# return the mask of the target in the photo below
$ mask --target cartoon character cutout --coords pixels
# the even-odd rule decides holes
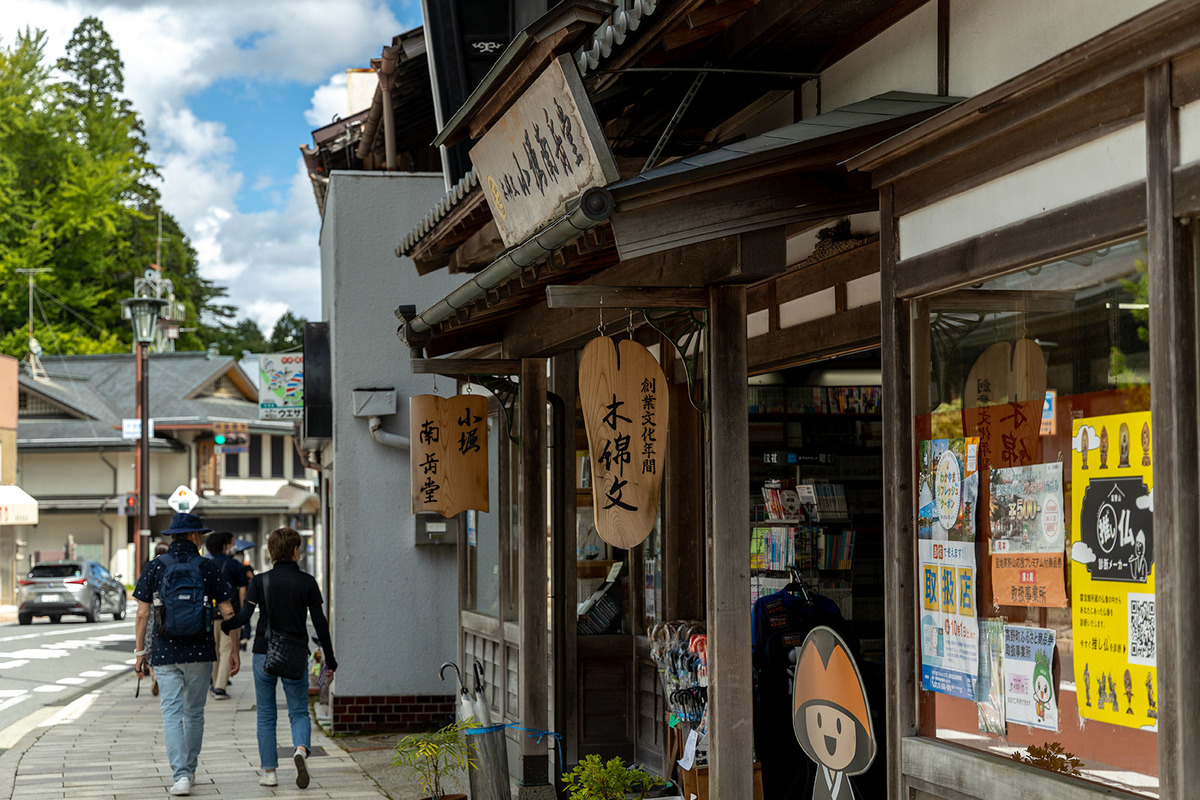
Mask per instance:
[[[1035,710],[1038,720],[1044,722],[1049,708],[1053,700],[1053,684],[1049,660],[1045,651],[1038,651],[1036,655],[1033,673],[1033,693],[1035,704]]]
[[[798,656],[793,695],[793,725],[797,740],[805,752],[819,767],[813,790],[813,800],[853,800],[855,796],[847,777],[865,772],[873,761],[877,748],[865,688],[857,665],[844,640],[831,628],[819,625],[807,634]]]

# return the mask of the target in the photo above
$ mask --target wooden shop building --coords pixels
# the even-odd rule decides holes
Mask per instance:
[[[1200,693],[1181,668],[1200,647],[1200,612],[1182,566],[1199,564],[1195,216],[1200,204],[1200,9],[1192,3],[972,0],[642,1],[620,5],[580,0],[562,3],[519,32],[459,110],[440,122],[437,146],[470,150],[474,166],[396,249],[419,272],[464,272],[464,284],[434,306],[397,308],[412,369],[490,392],[491,511],[463,514],[459,545],[461,663],[482,663],[495,717],[560,735],[559,744],[509,731],[516,781],[532,790],[592,752],[674,775],[683,740],[652,637],[665,621],[702,621],[707,637],[709,797],[755,797],[756,742],[767,798],[812,797],[812,782],[783,780],[763,759],[771,735],[754,716],[766,668],[751,649],[754,599],[795,583],[832,600],[851,631],[871,710],[877,765],[853,779],[858,797],[949,798],[1130,796],[1186,797],[1197,762],[1186,755],[1200,732]],[[580,351],[600,334],[639,341],[658,359],[669,386],[669,430],[657,524],[643,544],[621,551],[592,535],[594,493],[579,400]],[[821,542],[797,571],[763,553],[773,514],[763,488],[813,486],[825,521],[796,523]],[[1020,467],[1061,479],[1035,506],[1047,526],[1037,546],[995,533]],[[1011,760],[1055,741],[1065,753],[1032,766]],[[1111,538],[1093,508],[1103,491],[1118,521]],[[618,609],[612,617],[589,616],[598,592]],[[1034,694],[1024,702],[1026,655]]]

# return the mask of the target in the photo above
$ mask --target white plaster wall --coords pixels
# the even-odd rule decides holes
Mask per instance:
[[[1180,164],[1187,164],[1200,159],[1200,101],[1195,101],[1180,108],[1178,114],[1180,153]]]
[[[929,94],[937,94],[937,2],[930,1],[821,73],[821,110],[825,112],[890,91],[904,91]]]
[[[331,178],[321,239],[323,307],[331,326],[334,419],[331,587],[334,647],[341,666],[333,688],[337,695],[445,694],[452,690],[436,676],[440,663],[457,658],[457,559],[455,546],[416,547],[410,502],[409,451],[381,446],[370,437],[367,420],[353,417],[350,393],[356,388],[392,387],[398,391],[399,413],[383,420],[386,431],[407,435],[409,397],[431,391],[431,377],[411,375],[407,347],[396,338],[395,306],[410,303],[423,310],[459,284],[465,276],[449,276],[443,271],[419,278],[411,261],[393,255],[399,239],[444,195],[442,174],[401,174],[333,172]],[[453,383],[445,379],[438,382],[441,394],[453,393]]]
[[[901,258],[906,259],[1090,197],[1145,178],[1146,170],[1145,124],[1140,122],[1024,168],[901,217],[899,223]]]
[[[25,451],[19,454],[18,484],[34,497],[65,497],[94,496],[107,497],[113,495],[113,472],[100,458],[96,450],[79,452],[47,452]],[[166,497],[179,485],[189,483],[189,462],[193,456],[188,453],[151,452],[151,492]],[[134,454],[132,450],[112,450],[104,452],[104,458],[117,468],[117,493],[122,494],[135,492]]]
[[[949,63],[950,93],[959,96],[972,96],[1012,78],[1158,4],[1162,0],[950,0]]]

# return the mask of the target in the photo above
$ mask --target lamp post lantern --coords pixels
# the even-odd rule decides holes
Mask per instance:
[[[141,422],[141,432],[136,463],[138,489],[139,529],[135,542],[135,560],[133,573],[135,580],[140,574],[150,533],[149,524],[150,473],[149,452],[149,426],[148,353],[149,345],[156,337],[159,314],[168,301],[157,297],[143,296],[139,290],[139,295],[122,301],[125,314],[132,321],[135,345],[135,373],[137,400],[137,412]]]

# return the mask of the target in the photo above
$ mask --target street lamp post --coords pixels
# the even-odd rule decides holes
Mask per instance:
[[[139,531],[135,541],[134,577],[139,576],[144,560],[144,550],[150,534],[149,521],[150,475],[149,448],[149,415],[148,364],[149,344],[155,339],[159,312],[169,301],[155,297],[136,296],[122,301],[128,317],[132,320],[136,353],[136,387],[138,412],[141,422],[138,456],[136,460],[138,487]]]

